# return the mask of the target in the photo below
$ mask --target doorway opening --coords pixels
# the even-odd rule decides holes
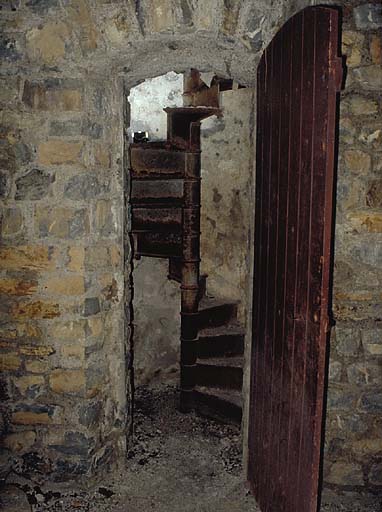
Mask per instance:
[[[225,474],[242,480],[242,443],[241,428],[245,382],[243,378],[250,300],[252,230],[255,89],[248,88],[210,72],[202,73],[194,69],[179,73],[173,72],[142,82],[128,92],[129,116],[126,127],[129,149],[129,175],[130,183],[129,206],[132,212],[131,237],[133,243],[132,278],[134,289],[133,309],[134,313],[135,435],[129,455],[137,464],[148,465],[160,442],[169,442],[169,454],[179,440],[174,431],[194,440],[183,444],[182,450],[195,450],[195,443],[210,444],[209,454],[222,467],[211,470],[220,475],[216,482]],[[193,160],[195,173],[189,181],[181,173],[183,149],[186,154],[186,175]],[[170,429],[172,435],[165,441],[149,436],[154,429],[167,435]],[[188,251],[179,246],[183,230],[183,242],[191,231],[192,242]],[[188,310],[190,293],[196,295],[196,309]],[[191,210],[193,221],[185,228],[184,223]],[[192,385],[192,404],[186,401]],[[197,291],[190,280],[197,275]],[[178,411],[179,407],[190,412],[184,416]],[[190,135],[191,146],[182,146]],[[150,448],[142,450],[141,438]],[[193,355],[187,352],[192,344]],[[191,327],[186,323],[191,318]]]

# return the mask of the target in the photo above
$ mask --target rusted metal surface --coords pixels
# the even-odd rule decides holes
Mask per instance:
[[[200,120],[220,112],[213,108],[170,108],[165,110],[168,115],[168,140],[161,143],[153,143],[131,144],[130,149],[131,181],[131,207],[132,216],[131,229],[134,239],[134,251],[135,257],[145,256],[170,258],[169,275],[181,283],[181,317],[180,406],[184,412],[192,409],[196,370],[196,342],[198,338],[198,329],[197,316],[200,297],[200,172]]]
[[[183,201],[183,180],[170,179],[172,180],[159,179],[145,180],[133,179],[131,185],[131,190],[130,201],[132,205],[162,205],[169,204],[176,207],[182,205]]]
[[[168,114],[167,121],[167,141],[172,147],[190,151],[200,151],[200,121],[214,115],[221,116],[221,112],[220,109],[211,107],[185,107],[169,108],[171,107],[163,109]]]
[[[257,143],[253,343],[251,373],[248,480],[263,512],[316,512],[320,460],[322,412],[327,338],[330,254],[332,215],[333,175],[336,91],[340,82],[338,59],[338,14],[336,10],[322,7],[311,7],[296,15],[281,29],[263,55],[258,72],[258,112]]]
[[[200,72],[196,69],[191,69],[189,73],[185,74],[184,89],[183,95],[185,100],[185,104],[195,107],[202,106],[219,107],[219,89],[217,83],[211,84],[210,88],[201,78]]]
[[[185,164],[185,153],[181,151],[176,151],[172,149],[159,148],[151,143],[144,143],[142,144],[131,144],[130,148],[131,170],[131,175],[133,179],[148,179],[159,178],[163,179],[178,178],[182,178],[184,174]]]
[[[145,256],[163,258],[178,257],[182,257],[182,237],[181,233],[142,232],[144,233],[134,234],[134,244],[135,242],[134,253],[135,257]]]
[[[174,233],[181,232],[182,228],[182,208],[160,208],[156,207],[148,208],[149,207],[143,208],[137,207],[132,209],[132,232],[143,231],[172,232]]]

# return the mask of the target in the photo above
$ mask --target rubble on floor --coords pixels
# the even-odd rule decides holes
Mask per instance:
[[[174,385],[159,385],[154,388],[140,387],[136,393],[135,434],[127,455],[126,469],[109,475],[94,487],[85,490],[74,484],[70,487],[32,481],[21,474],[10,474],[5,487],[1,492],[0,510],[7,512],[207,512],[260,512],[244,483],[241,459],[241,439],[239,427],[225,425],[190,414],[182,414],[177,410],[178,394]],[[327,496],[335,503],[321,507],[322,512],[381,512],[380,504],[370,502],[363,508],[361,503],[357,509],[357,500],[353,497],[348,507],[340,497]]]

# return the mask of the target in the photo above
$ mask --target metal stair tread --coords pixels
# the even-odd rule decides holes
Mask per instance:
[[[199,338],[211,338],[223,336],[245,336],[245,330],[243,326],[237,321],[232,321],[222,326],[201,328],[199,331]]]
[[[242,406],[242,392],[237,390],[230,390],[219,388],[215,388],[204,386],[197,386],[193,389],[195,389],[196,393],[199,393],[208,397],[215,398],[228,402],[241,408]]]
[[[239,303],[239,301],[230,299],[218,298],[205,296],[200,300],[199,304],[199,308],[198,311],[201,312],[206,311],[210,309],[222,306],[237,306]]]
[[[199,366],[227,367],[243,368],[244,364],[244,360],[243,356],[230,356],[232,357],[226,356],[228,357],[213,357],[200,359],[199,357],[195,363]]]

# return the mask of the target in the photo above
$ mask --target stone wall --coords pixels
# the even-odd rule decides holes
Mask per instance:
[[[348,69],[345,87],[341,95],[337,206],[335,234],[335,256],[333,306],[335,321],[331,342],[326,447],[325,481],[330,485],[367,487],[374,490],[382,485],[382,397],[381,393],[382,375],[382,242],[382,113],[381,109],[382,65],[381,43],[382,15],[381,5],[376,3],[344,8],[342,43]]]
[[[1,82],[1,191],[2,203],[1,220],[0,277],[1,309],[0,334],[2,354],[0,359],[2,408],[5,419],[3,445],[20,457],[19,470],[32,469],[63,478],[83,473],[114,457],[118,438],[122,445],[126,413],[125,370],[122,312],[123,279],[121,137],[122,132],[121,85],[99,81],[94,85],[80,77],[51,78],[42,73],[37,77],[6,77]]]
[[[129,286],[123,291],[123,97],[122,78],[128,88],[144,79],[192,67],[229,76],[245,84],[255,84],[256,67],[261,51],[286,19],[311,1],[249,0],[200,2],[168,0],[129,2],[94,0],[5,0],[1,2],[2,37],[0,42],[1,68],[0,190],[2,210],[0,270],[1,312],[1,406],[4,413],[3,444],[22,458],[24,466],[58,478],[70,477],[98,466],[123,448],[126,425],[125,360],[127,325],[123,305],[129,303]],[[349,68],[347,85],[342,97],[340,157],[337,204],[334,309],[337,325],[332,340],[325,478],[327,485],[376,489],[381,486],[381,423],[380,365],[381,352],[381,240],[380,88],[381,76],[379,34],[382,22],[379,2],[348,1],[344,5],[344,39]]]
[[[201,271],[208,275],[207,290],[210,295],[239,301],[239,318],[244,324],[249,303],[248,290],[250,258],[251,222],[254,212],[252,192],[254,177],[254,122],[255,96],[253,87],[220,92],[220,104],[224,115],[220,118],[213,117],[202,122],[202,157],[201,161],[202,169],[201,249]]]

